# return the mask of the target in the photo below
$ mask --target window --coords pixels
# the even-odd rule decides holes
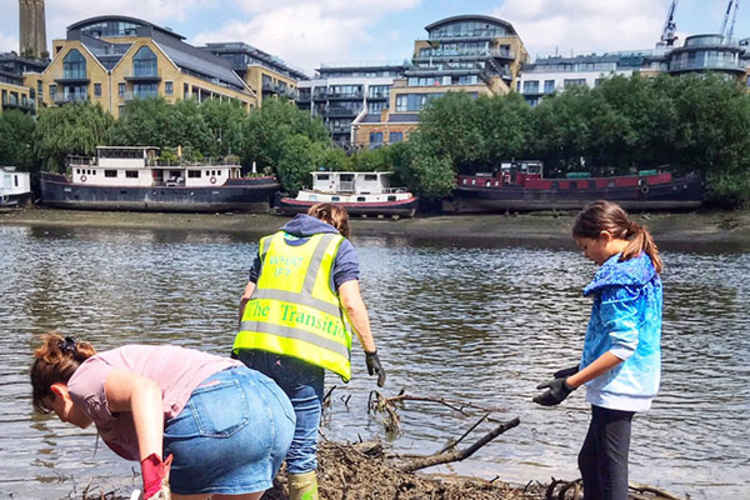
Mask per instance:
[[[150,98],[158,96],[158,83],[134,83],[133,86],[133,93],[134,97],[139,98]]]
[[[54,100],[56,95],[56,85],[54,84],[50,84],[49,87],[49,92],[50,100]]]
[[[125,96],[126,88],[126,84],[121,82],[122,83],[118,83],[118,93],[120,97],[124,97]]]
[[[392,144],[396,143],[404,141],[403,140],[403,132],[390,132],[389,137],[389,143]]]
[[[370,135],[370,144],[381,144],[383,141],[383,132],[371,132]]]
[[[318,180],[329,180],[329,175],[327,174],[322,174],[318,175]]]
[[[117,176],[117,170],[105,170],[104,173],[105,177],[112,178],[116,178]]]
[[[363,196],[359,196],[361,197],[357,197],[357,202],[365,202],[366,200],[367,199]]]
[[[173,82],[169,81],[167,82],[165,82],[165,94],[168,95],[173,95]]]
[[[564,82],[564,88],[568,88],[574,86],[585,86],[586,84],[586,80],[587,79],[584,78],[580,79],[565,79]]]
[[[550,94],[555,92],[555,80],[545,80],[544,85],[544,93],[546,94]]]
[[[200,178],[201,174],[201,171],[199,170],[188,170],[188,178]]]
[[[366,181],[376,181],[377,179],[377,175],[373,174],[365,174],[364,179]]]
[[[134,76],[158,76],[157,60],[156,56],[152,50],[147,46],[142,46],[133,57],[133,68]]]
[[[540,81],[536,80],[523,81],[523,94],[539,94],[539,82]]]
[[[126,170],[125,175],[126,173],[126,178],[138,178],[138,176],[139,172],[135,170]]]
[[[63,60],[63,75],[64,79],[86,79],[86,60],[77,49],[71,49],[66,55]]]
[[[183,83],[183,99],[185,99],[189,97],[190,95],[189,90],[189,86],[186,82],[184,85]]]
[[[101,83],[95,83],[94,86],[94,95],[97,97],[101,97],[102,93],[102,88]]]

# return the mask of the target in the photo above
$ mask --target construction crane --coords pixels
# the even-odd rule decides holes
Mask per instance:
[[[720,34],[723,36],[725,35],[728,21],[731,13],[734,2],[734,0],[730,0],[727,7],[723,20],[722,25],[720,30]]]
[[[678,0],[672,0],[672,1],[668,10],[666,20],[662,31],[661,38],[661,43],[668,46],[672,46],[677,38],[676,33],[676,23],[674,19],[674,16]]]
[[[728,31],[726,37],[726,41],[729,42],[732,40],[735,24],[737,16],[737,12],[739,7],[739,0],[735,0],[734,3],[734,10],[732,20]]]

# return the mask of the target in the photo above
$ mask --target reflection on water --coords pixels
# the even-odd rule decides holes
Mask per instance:
[[[508,410],[501,418],[519,416],[522,424],[491,443],[466,462],[451,466],[454,471],[525,482],[556,477],[577,478],[575,458],[587,426],[588,411],[581,390],[558,408],[549,409],[530,404],[535,385],[559,368],[577,361],[591,303],[579,293],[596,268],[582,259],[569,242],[552,242],[545,246],[504,240],[494,246],[389,237],[355,239],[362,266],[362,285],[388,378],[387,396],[406,388],[409,393],[458,399]],[[81,430],[32,412],[27,371],[35,335],[54,328],[93,342],[100,350],[135,342],[172,342],[226,355],[233,341],[237,305],[256,246],[255,236],[169,231],[74,228],[56,229],[0,226],[1,279],[0,382],[5,397],[0,401],[0,489],[18,497],[62,497],[89,482],[133,477],[131,466],[97,443],[93,429]],[[743,279],[750,265],[749,255],[728,249],[697,253],[675,249],[665,252],[664,370],[662,390],[651,411],[634,418],[630,479],[696,498],[740,498],[750,496],[745,480],[750,474],[750,441],[746,436],[747,413],[750,409],[748,311],[750,297]],[[329,374],[326,385],[335,385],[332,414],[323,431],[331,439],[348,440],[384,437],[381,423],[366,413],[368,392],[376,386],[366,374],[361,349],[353,352],[354,380],[345,386]],[[409,403],[402,412],[403,434],[391,443],[400,452],[432,453],[474,423],[435,405]]]

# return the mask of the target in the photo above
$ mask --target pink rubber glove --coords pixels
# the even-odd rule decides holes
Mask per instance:
[[[142,498],[143,500],[163,498],[169,498],[169,472],[173,457],[171,453],[164,462],[154,453],[153,453],[141,461],[141,466],[144,490]],[[166,496],[157,496],[165,489]]]

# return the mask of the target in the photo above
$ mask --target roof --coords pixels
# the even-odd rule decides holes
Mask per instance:
[[[158,45],[175,64],[183,68],[211,77],[221,80],[241,89],[245,89],[245,83],[234,71],[231,61],[215,55],[197,47],[195,47],[176,39],[157,35],[154,38]]]
[[[360,119],[360,123],[378,123],[381,121],[381,117],[379,113],[377,114],[367,114],[361,121]]]
[[[184,41],[185,37],[165,28],[159,26],[144,20],[127,16],[115,15],[107,15],[103,16],[97,16],[85,19],[75,23],[67,27],[68,31],[85,27],[86,25],[109,21],[121,21],[139,24],[143,26],[149,26],[158,31],[179,39]]]
[[[517,34],[512,25],[508,22],[501,19],[489,16],[479,15],[459,15],[442,19],[426,26],[425,30],[429,31],[446,24],[461,21],[481,21],[499,25],[504,27],[513,34]]]

